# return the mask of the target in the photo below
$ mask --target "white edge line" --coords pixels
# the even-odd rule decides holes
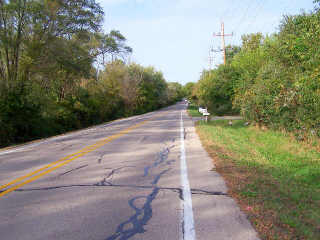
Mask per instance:
[[[180,127],[181,149],[180,163],[181,163],[180,167],[181,173],[181,179],[183,199],[182,223],[183,231],[183,235],[182,233],[183,240],[195,240],[196,238],[194,223],[192,204],[192,201],[190,187],[188,177],[186,158],[185,148],[184,141],[184,129],[183,120],[182,115],[183,117],[183,113],[181,110]]]

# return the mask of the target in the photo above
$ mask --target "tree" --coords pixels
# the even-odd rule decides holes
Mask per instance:
[[[75,71],[79,71],[73,67],[84,59],[77,59],[77,62],[70,63],[67,57],[62,58],[64,54],[56,55],[64,51],[56,51],[56,49],[61,43],[66,47],[62,50],[67,50],[70,46],[74,46],[74,42],[70,45],[62,43],[72,40],[79,39],[83,42],[85,39],[89,39],[90,34],[99,31],[103,13],[100,6],[92,0],[88,1],[82,0],[54,0],[50,1],[22,0],[12,0],[8,1],[0,1],[0,52],[1,66],[0,73],[4,82],[3,87],[14,87],[18,80],[21,87],[23,87],[30,76],[32,70],[37,69],[38,62],[51,64],[53,58],[61,68],[66,67]],[[88,57],[85,57],[86,62]]]
[[[195,83],[193,82],[189,82],[185,84],[183,88],[183,90],[185,97],[189,98],[187,99],[192,99],[193,95],[194,87],[195,87]]]
[[[240,46],[232,45],[234,46],[228,45],[226,48],[226,58],[229,65],[232,61],[232,60],[234,57],[235,56],[241,51],[241,47]]]
[[[256,33],[254,34],[248,34],[242,35],[242,48],[246,50],[255,50],[260,47],[263,43],[264,37],[262,34],[263,33]]]
[[[169,82],[168,85],[168,97],[170,102],[173,103],[178,101],[182,99],[184,95],[183,90],[183,88],[181,84],[177,82]]]

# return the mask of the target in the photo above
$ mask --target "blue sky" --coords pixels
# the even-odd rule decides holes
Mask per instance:
[[[132,60],[145,66],[153,66],[162,72],[167,81],[178,82],[182,84],[189,82],[195,82],[199,79],[200,73],[204,68],[209,69],[209,50],[211,46],[216,49],[221,47],[221,39],[213,36],[214,32],[219,33],[222,20],[225,24],[225,33],[234,33],[234,36],[226,38],[226,44],[240,44],[241,35],[246,33],[261,32],[266,34],[276,32],[283,15],[300,13],[302,9],[309,11],[314,7],[313,0],[97,0],[103,8],[105,13],[104,30],[109,32],[112,28],[118,30],[128,39],[127,44],[133,48]],[[214,54],[214,64],[220,64],[222,60],[221,54]]]

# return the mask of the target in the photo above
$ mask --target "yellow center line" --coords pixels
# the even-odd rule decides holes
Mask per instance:
[[[27,184],[34,181],[39,178],[69,163],[78,158],[87,154],[120,137],[126,134],[134,129],[139,127],[149,121],[155,118],[155,117],[148,120],[145,120],[128,128],[123,130],[116,134],[108,137],[99,141],[80,150],[79,151],[62,158],[43,167],[27,174],[21,177],[17,178],[10,182],[4,185],[0,186],[0,190],[12,185],[20,183],[0,193],[0,197],[1,197]],[[30,177],[33,176],[33,177],[21,183],[21,181]]]

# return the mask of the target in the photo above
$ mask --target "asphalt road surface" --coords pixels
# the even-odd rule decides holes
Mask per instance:
[[[8,150],[0,151],[0,240],[122,240],[129,239],[149,240],[202,239],[207,240],[215,239],[250,240],[259,239],[245,216],[239,209],[234,200],[227,195],[227,190],[222,178],[213,170],[212,162],[203,148],[195,132],[192,120],[187,116],[185,103],[179,103],[166,109],[105,124]]]

